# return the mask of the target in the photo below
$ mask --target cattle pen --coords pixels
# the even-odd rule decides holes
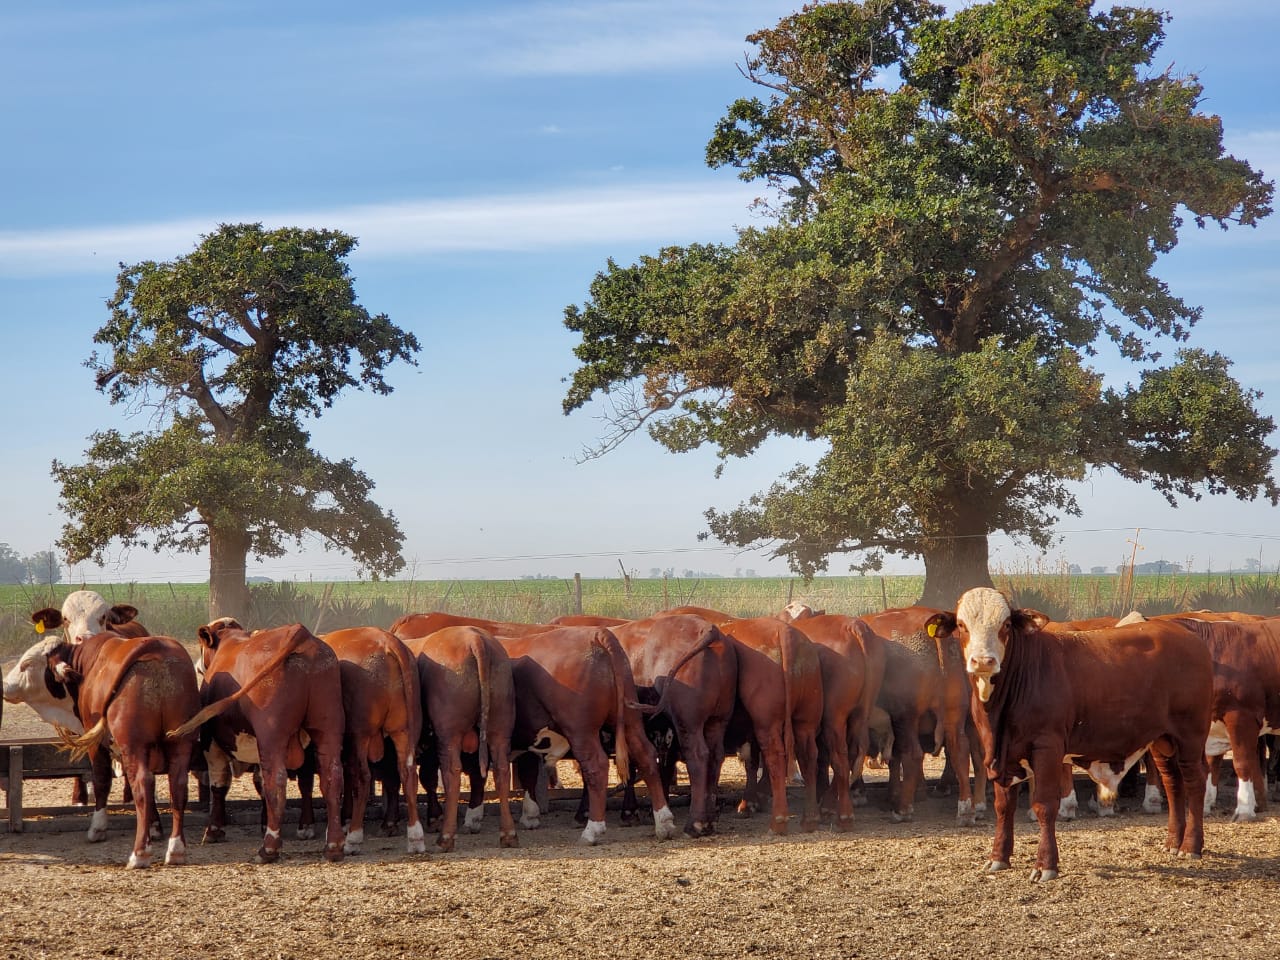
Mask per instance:
[[[877,770],[870,773],[870,804],[858,809],[852,830],[840,835],[824,824],[816,832],[769,836],[765,816],[740,821],[726,808],[714,837],[659,842],[646,827],[622,828],[611,809],[607,836],[598,847],[582,846],[572,814],[573,765],[562,764],[565,790],[539,830],[521,831],[518,849],[500,850],[492,813],[476,834],[462,833],[452,854],[407,855],[402,838],[369,833],[364,853],[336,865],[323,862],[319,841],[286,840],[281,863],[259,866],[250,862],[260,831],[247,777],[236,782],[236,821],[223,844],[192,847],[189,866],[130,872],[122,867],[133,817],[116,806],[106,842],[86,843],[87,812],[65,809],[66,780],[32,781],[26,785],[28,807],[55,808],[33,816],[25,833],[0,835],[0,913],[6,921],[0,957],[278,957],[308,960],[336,949],[344,957],[534,958],[771,957],[790,958],[977,957],[995,950],[1046,957],[1274,956],[1280,937],[1275,914],[1260,907],[1280,890],[1280,830],[1269,812],[1257,822],[1233,824],[1222,810],[1209,819],[1205,859],[1195,864],[1170,858],[1163,849],[1163,818],[1142,814],[1135,799],[1109,820],[1086,814],[1060,827],[1065,872],[1051,885],[1026,882],[1036,843],[1036,826],[1019,817],[1013,870],[992,877],[982,873],[991,840],[991,822],[957,828],[954,797],[921,797],[911,822],[891,824]],[[740,767],[730,760],[724,780],[726,801],[742,788]],[[5,729],[39,732],[13,707],[5,713]],[[941,766],[931,758],[926,771],[936,780]],[[193,831],[203,824],[203,812],[193,812]]]

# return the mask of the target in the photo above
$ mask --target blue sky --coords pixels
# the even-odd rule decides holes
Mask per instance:
[[[51,547],[64,521],[48,466],[54,458],[78,463],[96,428],[145,429],[147,423],[107,404],[84,367],[120,262],[179,257],[221,221],[335,227],[361,238],[351,261],[360,302],[419,335],[419,366],[392,368],[390,398],[351,393],[311,427],[315,447],[330,458],[353,456],[377,484],[373,498],[397,516],[405,535],[406,575],[422,577],[616,576],[619,562],[645,576],[653,568],[786,573],[763,552],[737,552],[697,540],[706,507],[731,508],[818,448],[779,440],[715,478],[712,451],[673,455],[641,436],[597,461],[578,462],[604,429],[600,407],[563,417],[560,404],[575,342],[560,322],[610,256],[623,263],[670,243],[731,240],[759,189],[703,165],[704,146],[727,103],[758,92],[738,73],[748,34],[796,10],[798,4],[760,0],[433,3],[111,2],[9,5],[0,12],[0,81],[8,136],[0,160],[0,393],[8,410],[0,539],[24,554]],[[1085,516],[1061,521],[1062,545],[1043,561],[1113,566],[1128,554],[1133,528],[1142,527],[1143,558],[1222,568],[1261,556],[1267,568],[1280,563],[1280,526],[1270,505],[1213,498],[1171,509],[1153,492],[1101,473],[1078,488]],[[1224,117],[1229,149],[1273,177],[1280,171],[1280,87],[1272,66],[1280,9],[1272,0],[1176,0],[1158,64],[1201,76],[1208,110]],[[1184,230],[1182,243],[1159,267],[1178,294],[1206,309],[1192,342],[1231,355],[1240,381],[1264,392],[1263,409],[1280,420],[1280,355],[1275,322],[1280,223],[1275,216],[1257,230]],[[205,556],[158,554],[112,549],[105,570],[79,565],[72,579],[205,580]],[[350,559],[311,543],[279,560],[250,564],[250,572],[285,578],[343,579],[354,574]],[[1042,559],[995,538],[992,564],[1018,570]],[[1134,374],[1104,355],[1098,363],[1117,383]]]

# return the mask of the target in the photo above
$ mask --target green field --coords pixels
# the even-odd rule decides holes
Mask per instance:
[[[302,621],[317,632],[364,624],[386,626],[403,613],[434,610],[514,621],[539,622],[575,611],[634,619],[676,605],[694,604],[749,616],[776,612],[794,598],[831,612],[856,614],[915,603],[924,579],[919,576],[820,577],[807,582],[798,578],[583,579],[579,603],[577,583],[568,579],[312,582],[293,581],[253,585],[252,627]],[[1141,575],[1129,582],[1119,575],[1080,575],[1033,572],[997,575],[995,583],[1019,605],[1041,610],[1058,620],[1124,613],[1135,608],[1151,613],[1204,608],[1274,614],[1280,601],[1280,575],[1212,574]],[[198,627],[209,620],[207,583],[139,584],[87,584],[113,602],[133,604],[151,631],[192,640]],[[57,606],[76,585],[49,587],[0,585],[0,655],[12,655],[36,640],[29,614],[43,606]]]

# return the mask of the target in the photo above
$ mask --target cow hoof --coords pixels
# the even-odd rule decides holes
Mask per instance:
[[[957,815],[956,822],[957,826],[962,827],[973,827],[977,825],[977,817],[976,812],[970,812]]]
[[[1258,819],[1256,813],[1252,811],[1246,811],[1236,810],[1232,817],[1232,822],[1254,822]]]
[[[500,834],[500,848],[517,848],[519,845],[518,835],[513,831],[512,832]]]
[[[1202,859],[1202,855],[1196,852],[1180,851],[1177,854],[1178,859],[1183,859],[1197,861]]]
[[[654,811],[655,836],[660,840],[670,840],[677,834],[677,828],[674,816],[669,806]]]
[[[521,826],[527,829],[537,829],[540,825],[540,809],[536,801],[526,797],[523,802],[521,816],[519,821]]]
[[[816,818],[810,818],[806,817],[801,819],[800,824],[801,831],[807,833],[816,831],[820,821]]]
[[[851,795],[851,803],[855,808],[867,806],[869,801],[865,794],[857,794],[855,795]]]
[[[331,863],[340,863],[344,858],[344,852],[341,844],[327,844],[324,851],[324,856],[325,860]]]
[[[698,822],[689,822],[684,828],[684,833],[691,838],[699,838],[705,835],[706,825]]]
[[[399,834],[398,822],[384,821],[381,826],[381,835],[384,837],[393,837]]]
[[[407,829],[406,836],[407,844],[406,849],[408,854],[419,854],[426,853],[425,833],[421,821],[411,826]]]
[[[132,851],[126,864],[126,869],[146,869],[150,867],[152,862],[152,856],[149,852],[144,852],[140,854]]]
[[[166,866],[178,866],[185,865],[187,861],[186,856],[186,844],[179,838],[171,838],[168,843],[165,857],[165,861]]]
[[[779,836],[787,835],[788,831],[788,817],[779,815],[773,817],[770,826],[770,830],[774,835]]]
[[[464,828],[470,833],[474,834],[480,832],[484,815],[484,807],[482,805],[475,807],[469,807],[466,811],[464,817]]]
[[[225,842],[226,838],[226,834],[224,829],[220,827],[207,827],[202,837],[202,844],[209,844]]]
[[[736,809],[736,817],[740,819],[747,819],[751,818],[757,809],[755,805],[745,800],[741,800]]]
[[[440,852],[448,853],[454,851],[456,842],[455,835],[445,835],[441,834],[437,839],[436,844]]]
[[[264,846],[259,848],[255,856],[255,862],[259,864],[270,864],[278,861],[280,855],[279,850],[268,849]]]
[[[602,821],[588,821],[586,826],[580,838],[582,843],[586,845],[596,845],[602,838],[606,831],[606,824]]]
[[[1162,804],[1158,802],[1153,805],[1148,804],[1145,800],[1142,806],[1142,810],[1145,814],[1152,815],[1157,815],[1163,813],[1163,808]]]
[[[912,819],[912,813],[910,812],[901,813],[897,811],[890,811],[890,821],[893,823],[897,823],[910,822]]]
[[[107,832],[105,829],[101,830],[91,828],[86,835],[88,842],[93,843],[104,842],[107,838]]]
[[[1008,862],[992,860],[988,862],[985,868],[985,873],[992,874],[1002,872],[1011,868]]]
[[[848,832],[852,829],[854,817],[851,815],[846,816],[838,816],[835,821],[835,827],[837,831],[843,833]]]
[[[1048,882],[1057,879],[1058,875],[1058,870],[1044,869],[1037,867],[1032,870],[1029,878],[1031,882]]]
[[[314,839],[316,835],[314,824],[300,825],[297,827],[296,836],[298,840],[307,840]]]

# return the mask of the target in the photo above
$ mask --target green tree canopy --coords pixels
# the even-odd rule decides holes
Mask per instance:
[[[320,416],[347,387],[391,393],[382,371],[397,359],[412,363],[419,341],[382,315],[372,315],[357,303],[346,259],[357,241],[341,232],[290,228],[267,231],[259,224],[225,225],[203,238],[192,253],[169,262],[121,265],[109,321],[93,338],[110,352],[89,358],[99,388],[115,403],[150,410],[158,429],[127,434],[112,429],[92,434],[85,464],[53,463],[53,474],[62,486],[62,506],[71,517],[58,544],[74,562],[91,557],[99,561],[110,542],[181,551],[210,550],[211,611],[245,615],[247,556],[274,557],[310,534],[350,554],[371,575],[389,575],[402,567],[402,535],[394,517],[368,499],[374,483],[349,460],[329,461],[311,449],[303,418]]]
[[[806,576],[826,568],[831,553],[860,552],[859,567],[876,568],[885,553],[924,557],[926,602],[948,607],[962,588],[989,583],[987,536],[1000,530],[1044,547],[1057,516],[1080,513],[1066,483],[1099,466],[1152,485],[1170,499],[1212,493],[1280,498],[1271,474],[1273,421],[1256,410],[1257,392],[1239,386],[1222,356],[1182,346],[1163,367],[1161,343],[1182,344],[1202,315],[1152,273],[1159,255],[1173,249],[1183,222],[1253,225],[1269,213],[1273,186],[1245,162],[1224,153],[1220,119],[1200,111],[1201,83],[1152,66],[1167,18],[1134,6],[1095,12],[1087,0],[994,0],[955,12],[918,0],[814,4],[753,36],[743,72],[768,95],[732,103],[707,146],[707,162],[774,187],[767,226],[740,230],[736,244],[669,247],[626,267],[611,261],[593,280],[587,302],[566,309],[565,325],[582,336],[564,408],[569,413],[599,394],[613,394],[613,427],[600,452],[641,428],[672,451],[712,444],[722,458],[748,456],[774,434],[820,440],[828,452],[731,511],[708,510],[710,531],[737,546],[768,544]],[[1106,340],[1136,367],[1137,383],[1108,387],[1086,363]]]

